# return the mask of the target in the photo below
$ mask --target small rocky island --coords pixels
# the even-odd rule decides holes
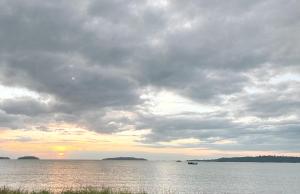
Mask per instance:
[[[282,156],[258,156],[252,157],[248,156],[250,157],[237,157],[225,158],[221,158],[209,160],[192,160],[190,161],[205,162],[250,162],[271,163],[300,163],[300,157]]]
[[[3,160],[1,159],[5,160],[9,160],[11,158],[7,157],[0,157],[0,160]]]
[[[143,161],[147,161],[147,159],[142,158],[128,157],[116,157],[112,158],[105,158],[101,160],[132,160],[130,161],[134,160]]]
[[[22,156],[24,157],[19,157],[18,160],[26,160],[24,159],[33,160],[39,160],[39,158],[34,156]]]

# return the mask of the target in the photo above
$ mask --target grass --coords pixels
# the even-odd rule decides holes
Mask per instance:
[[[74,190],[70,189],[59,192],[58,194],[146,194],[145,192],[131,193],[133,192],[125,191],[113,191],[112,189],[108,188],[97,189],[89,188],[83,188],[79,190]],[[0,194],[53,194],[53,192],[45,190],[37,191],[29,191],[21,189],[11,189],[7,187],[3,187],[1,188],[0,189]]]

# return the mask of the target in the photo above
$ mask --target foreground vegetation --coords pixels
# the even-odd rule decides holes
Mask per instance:
[[[133,192],[125,191],[113,191],[113,190],[109,188],[98,189],[86,188],[82,188],[84,189],[76,190],[72,190],[70,189],[59,192],[59,194],[146,194],[145,192],[131,193]],[[0,187],[0,194],[53,194],[53,192],[45,190],[37,191],[28,191],[21,189],[14,190],[6,187],[2,187],[1,189]]]

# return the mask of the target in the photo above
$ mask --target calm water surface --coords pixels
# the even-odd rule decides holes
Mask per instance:
[[[36,189],[49,189],[53,191],[59,191],[66,188],[77,188],[89,186],[100,188],[104,186],[119,189],[128,189],[134,191],[146,191],[149,193],[184,193],[191,194],[195,193],[206,194],[296,194],[300,193],[300,164],[253,163],[200,163],[197,165],[189,165],[184,162],[180,163],[172,162],[148,161],[57,161],[43,160],[39,161],[31,160],[0,160],[0,186],[7,186],[15,188]]]

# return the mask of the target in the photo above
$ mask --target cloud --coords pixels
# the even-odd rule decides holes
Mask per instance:
[[[164,3],[145,1],[112,0],[98,1],[91,0],[59,1],[50,1],[42,2],[35,0],[24,1],[18,0],[0,0],[0,84],[8,88],[22,88],[39,96],[21,96],[0,100],[0,128],[37,128],[51,122],[64,122],[102,133],[112,133],[128,130],[141,130],[148,129],[152,132],[144,136],[143,143],[154,146],[161,142],[173,142],[179,139],[196,139],[200,142],[191,146],[238,150],[253,149],[295,150],[296,141],[299,140],[298,121],[300,117],[299,84],[300,70],[299,65],[299,20],[298,1],[269,0],[265,1],[242,1],[232,0],[224,2],[216,1],[193,0],[185,1],[171,0]],[[154,95],[166,90],[200,107],[204,104],[214,109],[208,112],[186,111],[187,106],[173,103],[180,112],[165,111],[169,115],[158,115],[150,111],[155,105],[151,100],[142,98],[150,87]]]
[[[0,108],[6,112],[7,114],[22,115],[33,116],[41,114],[44,114],[48,112],[48,107],[46,103],[42,103],[34,100],[32,99],[20,98],[22,99],[11,99],[0,102]]]
[[[2,110],[0,108],[0,130],[2,129],[6,129],[10,128],[13,129],[22,128],[24,126],[23,122],[24,118],[19,116],[11,115],[7,114]]]

